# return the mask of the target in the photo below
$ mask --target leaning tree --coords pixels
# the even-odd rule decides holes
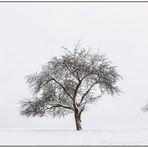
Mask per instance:
[[[77,44],[74,49],[75,50],[70,51],[64,47],[67,51],[65,54],[60,57],[54,57],[38,72],[27,76],[27,81],[32,89],[32,98],[26,99],[21,102],[21,109],[20,111],[21,115],[32,116],[40,116],[40,117],[51,114],[50,115],[59,117],[64,116],[73,112],[77,131],[81,129],[81,116],[82,112],[86,109],[86,105],[95,102],[106,93],[111,95],[118,94],[120,91],[116,83],[121,77],[117,72],[115,66],[112,66],[111,62],[106,58],[105,54],[93,53]]]

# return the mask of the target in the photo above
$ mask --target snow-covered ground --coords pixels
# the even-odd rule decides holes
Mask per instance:
[[[80,131],[68,130],[60,130],[34,129],[1,129],[0,132],[0,145],[51,145],[119,145],[148,145],[148,129],[121,129],[123,130],[117,129],[112,129],[108,130],[102,129],[98,130],[84,130]]]

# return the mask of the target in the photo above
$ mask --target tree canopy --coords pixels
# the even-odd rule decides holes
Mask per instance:
[[[117,73],[116,66],[112,66],[112,63],[107,59],[105,54],[96,53],[92,53],[91,51],[84,48],[77,44],[74,49],[71,51],[65,48],[68,52],[60,57],[54,57],[45,65],[44,65],[40,71],[27,76],[27,82],[31,88],[33,93],[32,98],[26,99],[21,102],[21,112],[20,110],[21,115],[32,116],[38,116],[42,117],[43,116],[50,115],[60,117],[70,113],[74,113],[75,120],[76,124],[76,129],[79,130],[81,129],[81,113],[84,111],[87,104],[95,102],[98,98],[102,97],[106,93],[112,95],[121,93],[118,87],[116,84],[122,77]]]

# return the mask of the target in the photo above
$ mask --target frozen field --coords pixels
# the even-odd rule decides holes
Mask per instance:
[[[117,144],[124,145],[131,145],[135,144],[140,145],[148,145],[148,129],[136,129],[108,130],[102,130],[104,129],[96,130],[83,130],[79,132],[78,131],[70,130],[42,130],[32,130],[28,129],[24,130],[12,129],[11,130],[5,129],[1,129],[0,132],[0,145],[7,145],[11,144],[16,145],[44,145],[109,145],[119,145]]]

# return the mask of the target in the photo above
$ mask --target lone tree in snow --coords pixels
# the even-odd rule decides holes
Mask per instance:
[[[82,112],[86,109],[86,105],[95,102],[106,93],[112,95],[120,93],[120,91],[116,83],[121,77],[117,72],[115,66],[112,66],[111,62],[107,60],[106,55],[98,53],[94,54],[84,48],[81,47],[79,43],[75,47],[73,51],[70,51],[64,47],[63,48],[67,50],[67,53],[63,55],[59,58],[55,57],[50,60],[46,65],[42,67],[41,71],[27,76],[27,81],[32,89],[33,94],[31,98],[21,101],[21,109],[20,111],[21,115],[32,116],[41,116],[39,117],[45,116],[49,114],[53,116],[53,117],[57,116],[59,117],[64,116],[70,113],[74,114],[76,129],[79,130],[81,129],[81,116]]]

